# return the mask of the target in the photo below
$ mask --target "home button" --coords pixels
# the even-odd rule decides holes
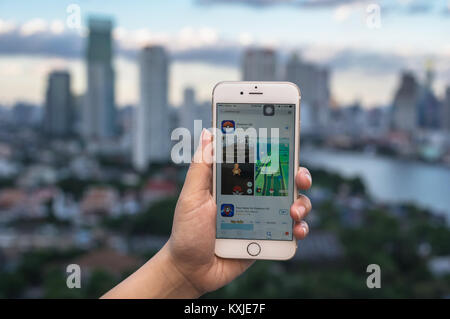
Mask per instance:
[[[260,245],[254,242],[252,243],[251,243],[247,246],[247,250],[248,254],[252,256],[256,256],[260,254],[261,250],[261,249]]]

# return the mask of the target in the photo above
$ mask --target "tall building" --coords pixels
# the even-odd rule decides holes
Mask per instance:
[[[247,50],[244,54],[242,65],[242,77],[244,81],[273,81],[277,79],[276,72],[276,55],[274,50],[268,49],[257,49],[253,48]]]
[[[73,119],[73,132],[78,135],[82,135],[83,129],[82,121],[83,119],[83,115],[85,104],[85,94],[73,95],[72,100],[73,109],[72,107]]]
[[[392,109],[392,127],[396,130],[411,133],[416,129],[418,123],[417,108],[420,90],[420,88],[413,74],[409,72],[404,72],[402,75],[400,84],[395,94]]]
[[[113,137],[116,132],[115,124],[116,119],[114,83],[114,71],[112,65],[112,40],[111,35],[112,21],[107,19],[91,18],[89,21],[89,35],[87,43],[87,90],[84,102],[84,108],[82,114],[82,135],[88,139],[103,139]]]
[[[449,86],[446,88],[444,100],[442,106],[442,110],[443,114],[442,119],[442,128],[448,132],[450,132],[450,86]]]
[[[427,129],[436,129],[440,128],[441,124],[441,119],[440,104],[438,100],[433,91],[432,84],[434,77],[434,71],[432,67],[431,62],[428,62],[426,72],[425,82],[420,91],[417,107],[418,115],[418,124],[420,128]]]
[[[184,99],[179,111],[179,125],[184,128],[188,129],[194,142],[198,141],[200,137],[201,129],[204,128],[209,128],[211,124],[211,112],[210,103],[208,102],[208,106],[199,103],[196,99],[195,94],[195,90],[189,87],[184,89]],[[195,131],[194,121],[201,121],[202,128],[198,125],[197,131]]]
[[[195,91],[193,88],[189,87],[185,88],[183,96],[184,100],[183,99],[184,105],[192,106],[191,107],[195,105],[196,103]]]
[[[51,136],[67,136],[73,132],[74,117],[73,106],[73,101],[70,89],[71,84],[70,74],[66,71],[55,71],[49,74],[46,96],[44,119],[44,131]]]
[[[328,69],[304,61],[299,58],[297,54],[293,54],[286,64],[286,73],[285,71],[286,80],[294,83],[299,86],[301,91],[302,107],[302,113],[308,114],[308,122],[303,115],[301,119],[305,119],[304,123],[311,126],[313,130],[317,131],[327,126],[330,108],[329,77]]]
[[[163,47],[159,46],[150,46],[143,49],[140,53],[139,59],[140,79],[140,99],[136,114],[135,125],[136,129],[134,139],[133,162],[136,169],[143,170],[147,168],[149,163],[169,161],[170,155],[170,147],[171,141],[169,127],[168,90],[168,57]]]
[[[11,118],[14,124],[20,126],[34,126],[42,124],[42,108],[35,105],[20,101],[15,103],[12,110],[12,114]]]
[[[342,123],[341,130],[348,134],[355,136],[361,136],[362,133],[368,131],[367,112],[364,110],[359,101],[355,101],[355,102],[348,106],[341,109]]]
[[[196,111],[196,107],[195,90],[189,87],[185,88],[183,98],[184,96],[183,102],[179,110],[179,126],[189,130],[191,134],[191,138],[193,138],[194,130],[194,121],[197,119],[198,115]]]

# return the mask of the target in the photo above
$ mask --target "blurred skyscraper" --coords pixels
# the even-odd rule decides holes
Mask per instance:
[[[203,128],[209,128],[211,123],[211,108],[201,104],[197,101],[195,96],[195,92],[193,88],[187,87],[184,91],[184,97],[183,104],[180,108],[179,113],[179,125],[184,128],[187,128],[190,132],[194,142],[197,142],[200,136],[201,130]],[[194,120],[200,120],[202,127],[199,126],[196,133],[194,130]],[[209,107],[211,103],[207,103]]]
[[[401,82],[395,94],[393,103],[392,114],[392,127],[396,130],[411,133],[416,129],[418,123],[417,110],[417,105],[419,96],[420,88],[413,74],[409,72],[404,72],[401,78]]]
[[[42,108],[35,105],[24,102],[18,101],[14,106],[12,110],[12,119],[15,124],[19,126],[32,126],[41,125],[42,121]]]
[[[67,136],[72,132],[74,120],[73,103],[72,96],[70,90],[71,83],[70,74],[66,71],[55,71],[49,74],[47,87],[44,120],[44,129],[47,134],[53,136]]]
[[[449,86],[446,88],[444,100],[442,106],[443,115],[442,120],[442,128],[448,132],[450,133],[450,86]]]
[[[425,82],[420,91],[417,109],[418,109],[418,113],[419,127],[425,129],[436,129],[440,128],[441,116],[440,104],[438,100],[433,91],[432,85],[434,78],[434,71],[432,67],[431,62],[428,62],[426,69],[426,73]]]
[[[189,87],[186,87],[184,91],[184,104],[190,106],[192,106],[196,104],[195,94],[195,90],[193,88]]]
[[[180,127],[187,128],[190,132],[193,138],[194,121],[198,115],[196,111],[195,91],[192,87],[187,87],[184,91],[184,96],[183,103],[179,110],[179,123]]]
[[[140,100],[136,114],[133,159],[133,163],[136,169],[143,170],[147,168],[149,163],[156,162],[164,162],[169,160],[170,138],[169,124],[168,93],[168,58],[164,48],[160,46],[150,46],[143,49],[140,53],[139,59],[140,79]]]
[[[112,21],[108,19],[91,18],[89,21],[89,35],[87,45],[87,91],[85,96],[84,107],[82,114],[82,135],[88,139],[102,139],[114,136],[115,132],[115,114],[114,71],[112,65],[112,40],[111,35]]]
[[[273,81],[277,79],[276,74],[276,55],[274,50],[268,49],[259,49],[253,48],[247,50],[244,54],[242,68],[242,77],[244,81]]]
[[[347,134],[355,136],[355,137],[360,136],[364,133],[368,133],[367,113],[363,108],[359,101],[355,101],[354,103],[346,107],[341,109],[342,124],[341,130]]]
[[[305,62],[300,59],[297,54],[293,54],[287,63],[286,68],[286,80],[294,83],[300,87],[302,104],[302,123],[306,126],[310,125],[311,129],[317,132],[326,127],[328,121],[330,104],[329,81],[329,73],[326,68],[322,68],[314,64]],[[304,115],[308,115],[306,119]]]

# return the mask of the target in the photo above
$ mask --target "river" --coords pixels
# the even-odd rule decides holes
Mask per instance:
[[[338,173],[346,177],[358,176],[362,178],[371,196],[376,200],[387,202],[411,202],[439,214],[445,214],[450,220],[450,168],[434,164],[422,163],[355,152],[327,150],[308,147],[301,147],[300,162],[312,168],[321,168]]]

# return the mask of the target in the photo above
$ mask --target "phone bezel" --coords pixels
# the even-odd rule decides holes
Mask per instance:
[[[291,104],[295,105],[295,120],[294,139],[295,143],[294,154],[294,164],[292,170],[292,177],[294,177],[299,167],[300,135],[300,104],[301,94],[298,86],[290,82],[273,82],[235,81],[219,82],[213,89],[212,100],[212,127],[216,132],[216,103],[257,103],[280,104]],[[297,248],[297,241],[293,235],[293,240],[289,241],[275,240],[231,239],[226,239],[216,238],[215,243],[215,254],[220,257],[227,258],[252,259],[279,260],[288,260],[294,256]],[[261,248],[260,254],[256,256],[252,256],[248,253],[247,248],[250,243],[257,243]],[[213,166],[213,195],[215,201],[216,199],[216,164],[214,159]],[[294,201],[298,196],[298,190],[294,182]],[[213,144],[215,146],[215,140]]]

